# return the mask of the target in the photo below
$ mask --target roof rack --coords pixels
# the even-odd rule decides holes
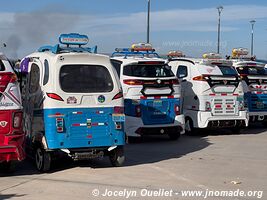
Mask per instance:
[[[129,56],[139,56],[146,57],[153,56],[157,58],[160,58],[160,56],[156,53],[154,49],[145,51],[136,51],[130,48],[131,49],[127,48],[117,48],[116,47],[115,52],[112,53],[112,57],[117,56],[124,56],[124,58],[127,58]]]
[[[97,46],[95,46],[91,48],[74,47],[68,47],[70,46],[64,47],[62,47],[58,44],[54,46],[44,46],[39,48],[38,51],[38,52],[42,52],[49,51],[55,54],[64,53],[72,52],[76,52],[83,53],[81,52],[97,53]]]

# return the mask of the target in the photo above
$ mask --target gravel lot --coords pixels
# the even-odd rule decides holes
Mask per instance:
[[[23,199],[28,200],[37,199],[54,200],[58,199],[71,200],[77,199],[81,200],[88,199],[161,199],[167,200],[172,199],[198,200],[202,199],[223,200],[241,199],[239,200],[256,199],[267,199],[267,130],[257,127],[243,130],[242,134],[236,135],[230,135],[225,131],[211,131],[201,136],[187,136],[183,135],[178,141],[169,141],[167,137],[159,137],[147,138],[143,141],[139,143],[130,144],[126,146],[126,152],[127,160],[124,167],[118,168],[112,168],[108,159],[96,160],[88,162],[74,162],[62,160],[55,165],[51,173],[41,174],[35,170],[32,160],[27,160],[20,164],[15,173],[11,174],[0,173],[0,199]],[[181,191],[194,191],[245,191],[246,197],[199,197],[182,197]],[[255,196],[248,196],[250,191],[256,191]],[[110,196],[103,197],[107,190]],[[263,191],[263,196],[258,191]]]

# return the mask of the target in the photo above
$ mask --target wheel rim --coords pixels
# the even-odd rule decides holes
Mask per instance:
[[[36,152],[36,165],[38,170],[42,170],[41,169],[43,165],[43,154],[41,149],[39,147]]]

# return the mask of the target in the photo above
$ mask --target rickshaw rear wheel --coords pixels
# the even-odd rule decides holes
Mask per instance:
[[[50,153],[44,150],[43,148],[39,147],[38,147],[35,152],[35,160],[36,166],[38,171],[42,172],[46,172],[50,170],[51,166],[51,157]]]
[[[116,167],[120,167],[124,164],[125,158],[124,153],[124,149],[121,145],[121,147],[118,147],[110,152],[109,155],[110,161],[112,165],[112,166]]]

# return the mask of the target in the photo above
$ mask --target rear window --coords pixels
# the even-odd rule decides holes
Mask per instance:
[[[238,75],[237,72],[234,67],[228,66],[218,66],[220,69],[223,75],[234,76]]]
[[[0,71],[4,71],[5,69],[5,67],[1,59],[0,62]]]
[[[61,67],[60,74],[60,83],[61,87],[64,92],[73,93],[90,93],[111,92],[113,89],[113,82],[110,74],[107,68],[103,66],[93,65],[65,65]]]
[[[124,69],[123,74],[127,76],[142,77],[147,77],[151,78],[156,77],[170,77],[174,76],[170,66],[166,65],[128,65],[124,67]]]
[[[263,67],[238,67],[237,69],[240,74],[253,75],[267,75],[267,70]]]

